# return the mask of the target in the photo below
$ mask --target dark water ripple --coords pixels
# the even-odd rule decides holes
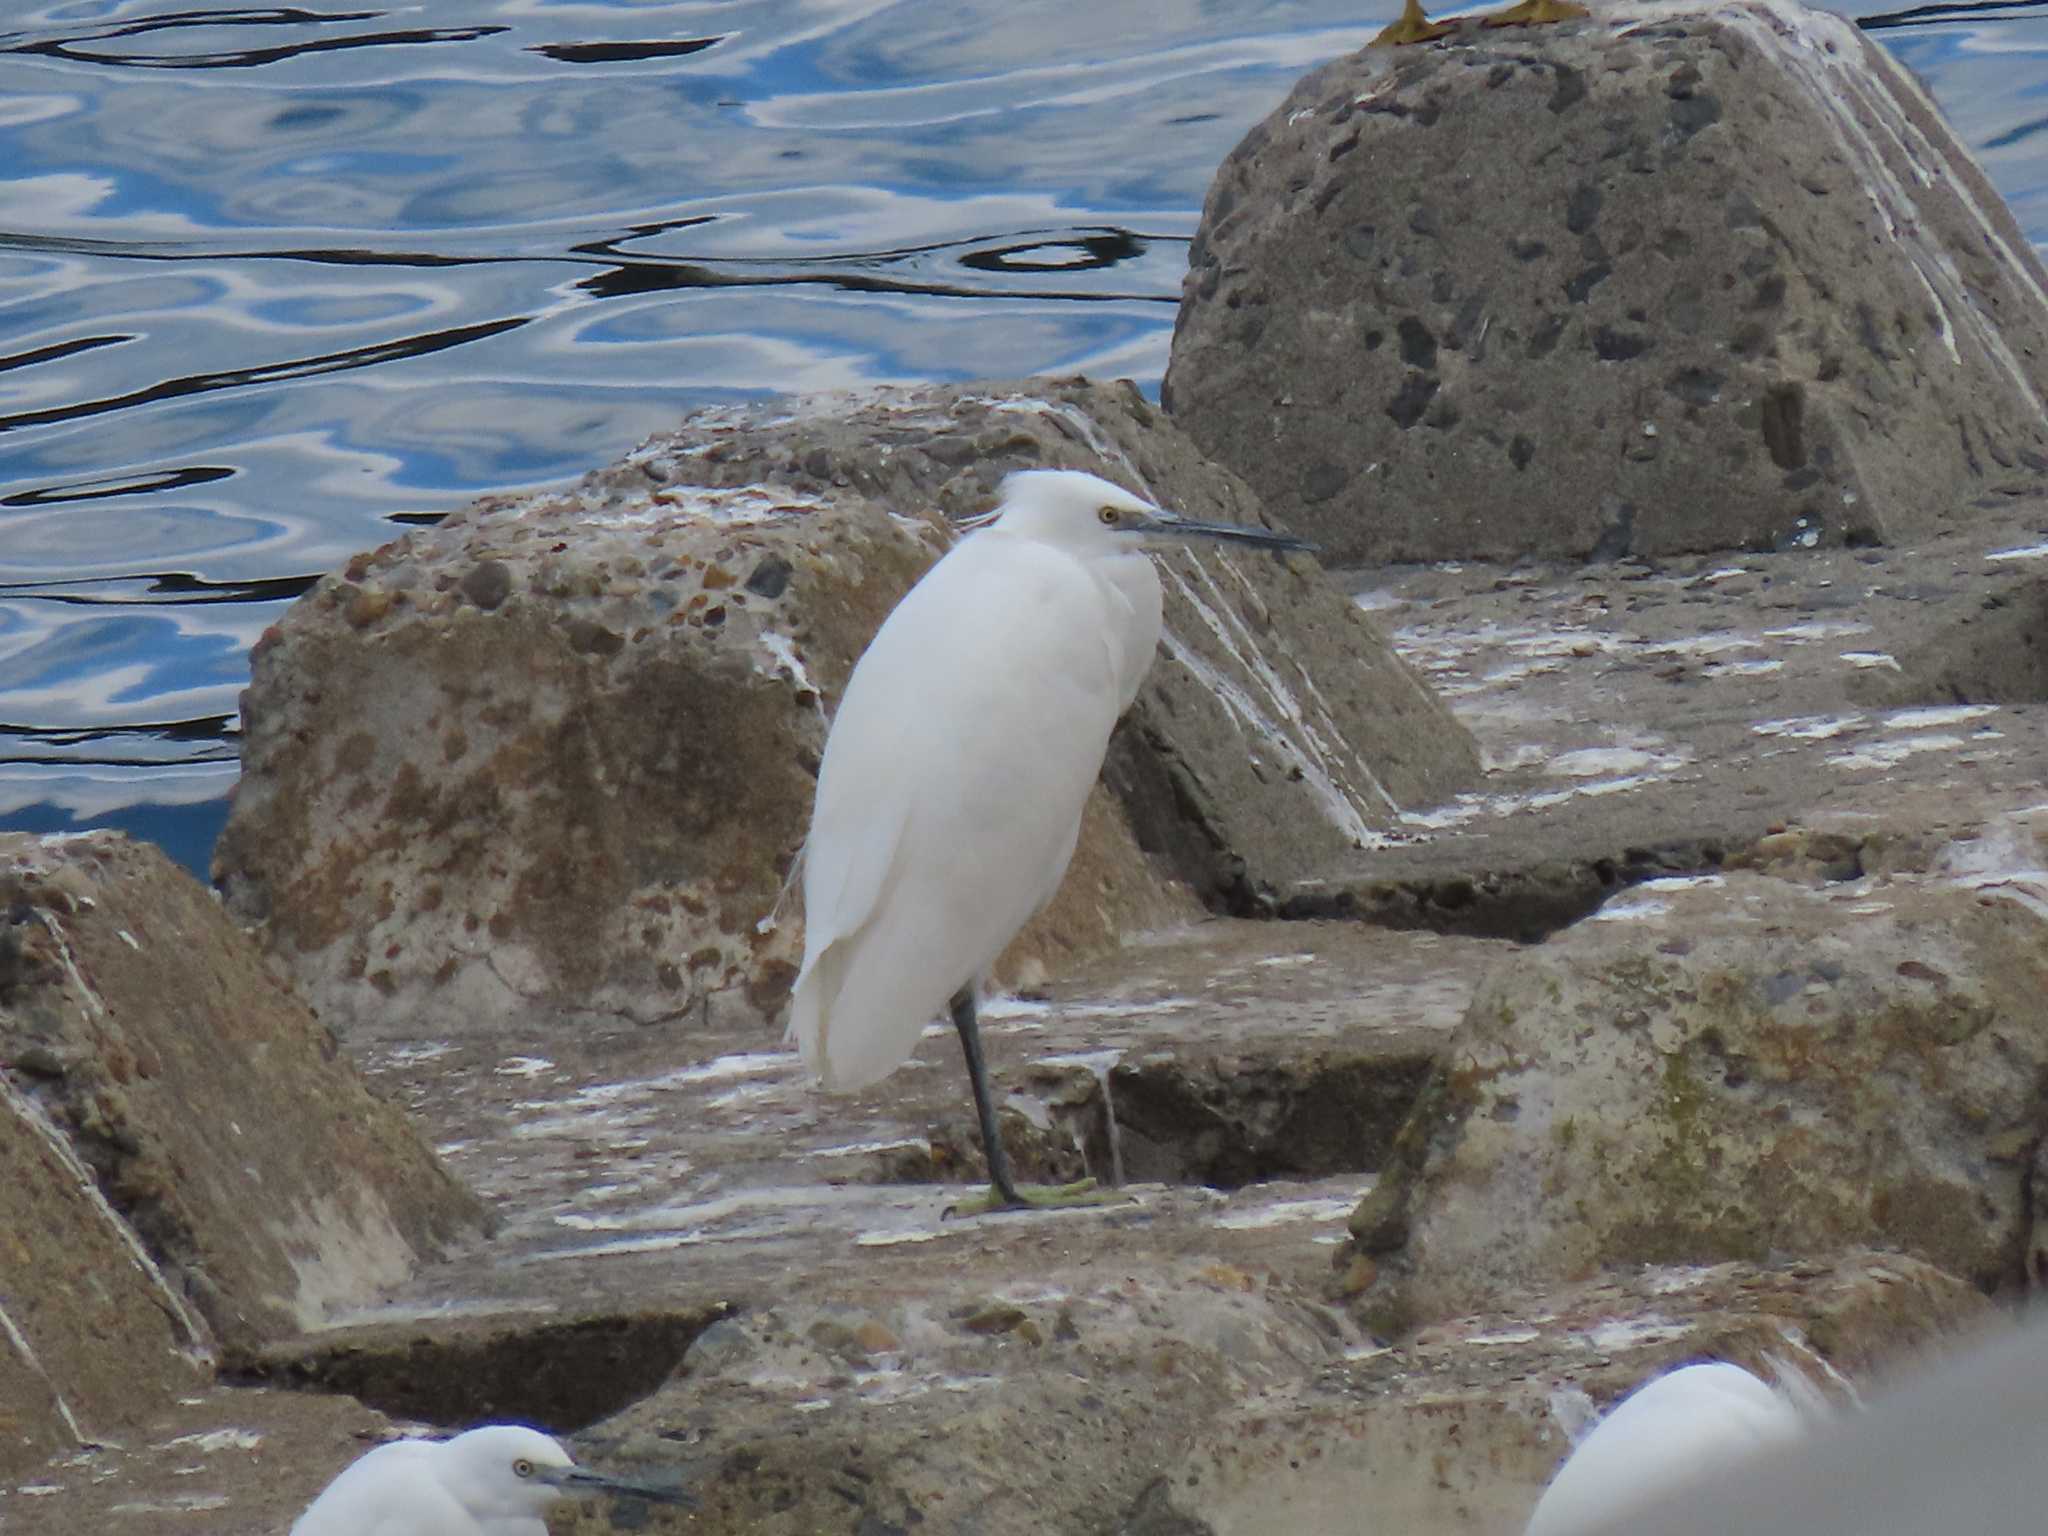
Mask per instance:
[[[322,571],[481,492],[557,481],[614,456],[692,407],[769,392],[973,377],[995,356],[1014,372],[1085,370],[1157,385],[1199,203],[1215,164],[1307,66],[1366,41],[1393,0],[1150,0],[1142,8],[1053,0],[581,0],[438,0],[430,6],[169,7],[128,0],[79,0],[0,13],[0,829],[119,824],[202,866],[234,771],[236,704],[251,642]],[[2044,0],[1862,10],[1865,22],[1927,79],[2035,239],[2048,237]]]
[[[1946,25],[1969,26],[1986,17],[1996,16],[2006,19],[2040,19],[2044,15],[2043,0],[1967,0],[1967,3],[1919,5],[1899,10],[1858,16],[1858,25],[1866,31],[1880,31],[1902,27]]]

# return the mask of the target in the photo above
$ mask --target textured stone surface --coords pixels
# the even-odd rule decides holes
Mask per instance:
[[[1695,1269],[1653,1269],[1519,1298],[1511,1309],[1453,1319],[1396,1348],[1377,1352],[1233,1408],[1182,1454],[1150,1491],[1149,1510],[1187,1523],[1126,1528],[1193,1536],[1262,1536],[1273,1531],[1356,1532],[1361,1508],[1372,1510],[1371,1530],[1502,1535],[1518,1531],[1555,1468],[1591,1420],[1648,1377],[1701,1358],[1733,1361],[1774,1382],[1804,1381],[1821,1400],[1841,1406],[1848,1384],[1860,1385],[1985,1320],[1991,1308],[1963,1284],[1925,1264],[1896,1256],[1855,1253],[1833,1264],[1725,1265]]]
[[[1194,246],[1163,399],[1199,445],[1246,477],[1274,514],[1345,562],[1532,554],[1581,557],[1915,537],[1983,491],[2048,471],[2048,311],[2040,262],[1985,178],[1903,66],[1844,20],[1784,0],[1659,4],[1637,0],[1572,26],[1487,31],[1469,26],[1441,45],[1353,54],[1310,74],[1218,171]]]
[[[793,1294],[828,1296],[866,1285],[920,1253],[957,1260],[1006,1231],[1029,1244],[1035,1224],[942,1222],[940,1212],[983,1174],[958,1043],[937,1030],[889,1080],[856,1094],[822,1095],[795,1055],[762,1040],[758,1020],[706,1025],[680,1054],[672,1036],[628,1025],[563,1032],[529,1018],[424,1050],[398,1030],[350,1037],[374,1083],[421,1115],[457,1170],[506,1217],[494,1241],[423,1273],[385,1299],[400,1323],[491,1308],[565,1318],[597,1306],[624,1312]],[[1479,975],[1511,945],[1346,924],[1210,921],[1100,957],[1035,999],[993,999],[983,1017],[989,1073],[1013,1155],[1065,1155],[1059,1176],[1114,1178],[1120,1149],[1127,1178],[1161,1179],[1140,1197],[1168,1196],[1200,1242],[1222,1196],[1185,1186],[1206,1174],[1235,1182],[1251,1172],[1281,1183],[1242,1191],[1252,1209],[1281,1206],[1331,1241],[1399,1124],[1394,1105],[1460,1021]],[[1285,1250],[1319,1281],[1328,1250],[1298,1237]],[[1097,1212],[1152,1225],[1146,1211]],[[1050,1226],[1079,1241],[1078,1218]],[[1113,1107],[1120,1132],[1113,1144],[1104,1117]],[[459,1370],[460,1392],[480,1373]]]
[[[1235,1190],[1140,1185],[1125,1204],[1028,1218],[945,1219],[957,1190],[896,1182],[895,1162],[937,1113],[963,1114],[959,1068],[942,1040],[876,1093],[824,1099],[750,1025],[708,1029],[682,1061],[662,1033],[628,1026],[563,1034],[533,1020],[427,1049],[396,1026],[348,1042],[507,1217],[495,1243],[417,1277],[359,1320],[263,1351],[263,1375],[359,1392],[385,1411],[454,1427],[479,1417],[525,1417],[578,1434],[578,1453],[599,1466],[688,1483],[705,1507],[685,1516],[620,1508],[564,1511],[556,1531],[880,1531],[1354,1532],[1364,1491],[1419,1530],[1513,1531],[1574,1426],[1642,1375],[1703,1351],[1826,1377],[1825,1361],[1857,1382],[1986,1306],[1974,1288],[1902,1256],[1651,1273],[1517,1293],[1499,1309],[1383,1347],[1329,1291],[1363,1173]],[[1212,922],[1102,958],[1045,1001],[1007,1000],[988,1012],[992,1067],[1012,1109],[1038,1115],[1065,1084],[1110,1082],[1114,1097],[1217,1061],[1216,1085],[1281,1101],[1280,1075],[1324,1053],[1408,1050],[1450,1031],[1480,976],[1513,946],[1345,924]],[[30,1535],[158,1536],[170,1510],[204,1508],[208,1536],[277,1536],[279,1517],[363,1448],[340,1413],[321,1440],[273,1394],[220,1394],[131,1442],[36,1470],[32,1497],[0,1479],[0,1519]],[[184,1434],[208,1438],[176,1456],[161,1447]]]
[[[452,1180],[398,1109],[372,1096],[326,1032],[269,974],[259,954],[204,890],[153,847],[101,832],[72,839],[0,838],[0,1057],[15,1122],[40,1134],[16,1147],[27,1161],[9,1164],[8,1182],[28,1176],[86,1185],[85,1206],[147,1272],[148,1305],[164,1312],[179,1347],[241,1346],[320,1324],[482,1228],[482,1208]],[[11,1229],[33,1261],[9,1272],[61,1283],[74,1267],[62,1245],[65,1222]],[[91,1317],[92,1292],[67,1290],[54,1304]],[[77,1212],[75,1193],[58,1188],[47,1198]],[[116,1265],[107,1284],[126,1286],[131,1278]],[[95,1403],[76,1404],[87,1423]]]
[[[602,1428],[626,1458],[651,1461],[686,1443],[706,1507],[697,1517],[655,1516],[648,1529],[798,1532],[871,1522],[986,1534],[1113,1529],[1207,1535],[1356,1532],[1362,1506],[1387,1530],[1502,1533],[1517,1529],[1584,1413],[1657,1371],[1704,1353],[1820,1383],[1860,1378],[1985,1316],[1983,1299],[1926,1265],[1857,1253],[1834,1265],[1653,1271],[1626,1280],[1531,1296],[1510,1312],[1463,1319],[1395,1351],[1358,1350],[1289,1288],[1234,1264],[1173,1262],[1112,1283],[1055,1269],[978,1304],[963,1295],[948,1306],[921,1286],[894,1305],[772,1310],[708,1330],[667,1389]],[[589,1517],[575,1532],[607,1528]]]
[[[644,476],[637,498],[604,486],[521,505],[481,505],[354,561],[302,600],[256,646],[244,714],[243,774],[213,866],[231,911],[258,931],[326,1022],[345,1031],[388,1016],[434,1031],[475,1032],[520,1009],[647,1022],[691,1016],[714,1003],[765,1015],[794,976],[794,924],[762,932],[799,841],[824,732],[819,687],[798,651],[791,612],[801,600],[803,654],[850,656],[940,547],[937,525],[772,489],[661,496]],[[1142,866],[1098,836],[1089,846],[1128,885]]]
[[[2048,798],[2048,712],[2032,707],[2031,678],[2046,675],[2027,615],[2048,513],[2037,499],[1997,497],[1954,531],[1914,545],[1638,559],[1596,565],[1474,562],[1358,573],[1361,598],[1472,731],[1488,764],[1482,780],[1448,804],[1407,819],[1401,843],[1355,856],[1338,877],[1282,894],[1282,910],[1538,940],[1641,878],[1711,871],[1776,828],[1797,824],[1835,841],[1811,874],[1841,880],[1912,868],[1941,844]]]
[[[985,1264],[901,1266],[889,1291],[868,1285],[830,1300],[771,1299],[698,1335],[674,1380],[646,1401],[576,1437],[579,1457],[608,1470],[693,1488],[703,1503],[694,1513],[603,1504],[561,1509],[549,1527],[562,1536],[618,1531],[802,1533],[919,1530],[935,1533],[1124,1532],[1131,1536],[1354,1535],[1367,1508],[1377,1529],[1501,1536],[1518,1529],[1574,1433],[1645,1377],[1700,1356],[1730,1359],[1835,1404],[1983,1323],[1988,1305],[1967,1285],[1906,1257],[1855,1253],[1830,1263],[1664,1269],[1532,1295],[1515,1310],[1464,1317],[1390,1349],[1360,1341],[1327,1308],[1255,1263],[1160,1253],[1157,1231],[1101,1233],[1122,1256],[1097,1258],[1069,1224],[1061,1249],[1020,1282]],[[108,1448],[47,1473],[40,1498],[0,1491],[9,1536],[158,1536],[169,1514],[205,1510],[207,1536],[275,1536],[291,1513],[373,1437],[375,1419],[348,1401],[246,1391],[195,1397],[133,1448]],[[1042,1246],[1009,1239],[997,1239],[1011,1263]]]
[[[1858,701],[1879,705],[2037,704],[2048,701],[2048,581],[2037,575],[1994,579],[1973,584],[1970,609],[1900,648],[1893,667],[1872,668],[1857,678],[1853,692]]]
[[[1855,1244],[1897,1245],[1991,1289],[2017,1290],[2048,1270],[2048,1240],[2034,1225],[2030,1168],[2048,1130],[2048,1020],[2038,1001],[2048,985],[2048,908],[2026,885],[1973,871],[1961,846],[1932,873],[1808,888],[1748,872],[1648,888],[1495,970],[1479,990],[1375,1187],[1351,1218],[1369,1317],[1396,1329],[1489,1304],[1608,1265],[1825,1254]],[[2035,839],[2030,822],[2007,833]]]
[[[0,1477],[20,1476],[55,1455],[72,1453],[84,1442],[126,1436],[146,1424],[176,1396],[202,1386],[208,1374],[205,1330],[139,1245],[45,1111],[0,1073],[0,1313]],[[8,1006],[13,987],[0,978],[0,1010]]]
[[[1255,907],[1273,888],[1326,872],[1333,860],[1378,843],[1402,810],[1434,802],[1470,780],[1478,764],[1469,739],[1366,618],[1311,572],[1312,562],[1209,551],[1162,561],[1166,633],[1156,665],[1114,742],[1106,774],[1143,846],[1211,903]],[[1242,480],[1210,463],[1127,382],[1040,379],[876,393],[710,414],[685,425],[662,455],[663,472],[687,481],[739,487],[765,476],[826,497],[844,486],[900,510],[934,505],[954,521],[986,510],[1004,473],[1039,466],[1092,470],[1196,518],[1259,522],[1265,516]]]
[[[328,1022],[347,1029],[388,1013],[438,1030],[469,1031],[515,1010],[644,1022],[777,1015],[797,956],[795,922],[763,928],[803,834],[829,705],[882,617],[948,543],[946,518],[987,510],[1002,472],[1036,463],[1095,469],[1202,516],[1257,518],[1257,505],[1127,390],[1072,384],[1024,394],[1002,386],[915,391],[708,413],[567,491],[477,506],[353,562],[306,597],[257,647],[245,709],[244,774],[214,865],[233,912],[253,922]],[[1166,570],[1168,640],[1112,758],[1063,893],[1011,951],[1004,974],[1039,975],[1193,911],[1176,875],[1216,901],[1252,902],[1375,839],[1403,805],[1432,801],[1477,771],[1472,742],[1313,562],[1218,553],[1175,557]]]
[[[347,1398],[212,1385],[189,1390],[167,1405],[157,1405],[131,1434],[58,1459],[28,1480],[0,1488],[0,1526],[11,1536],[282,1536],[324,1481],[393,1430],[382,1416]]]

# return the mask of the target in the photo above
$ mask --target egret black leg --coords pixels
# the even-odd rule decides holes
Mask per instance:
[[[1016,1189],[992,1104],[979,1034],[972,986],[955,995],[951,1003],[951,1017],[960,1038],[969,1074],[990,1180],[997,1198],[995,1209],[1022,1209],[1027,1203]]]

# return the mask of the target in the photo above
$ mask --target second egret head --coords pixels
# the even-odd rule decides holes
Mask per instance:
[[[290,1536],[363,1536],[367,1532],[390,1532],[397,1536],[546,1536],[545,1512],[559,1499],[613,1493],[670,1503],[694,1503],[686,1493],[616,1479],[578,1466],[558,1440],[520,1424],[483,1426],[444,1441],[398,1440],[374,1448],[344,1469],[292,1525]]]

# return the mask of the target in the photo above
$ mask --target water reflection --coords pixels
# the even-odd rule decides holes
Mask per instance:
[[[30,594],[11,602],[7,625],[8,667],[0,689],[0,719],[26,731],[102,730],[130,726],[157,731],[162,721],[221,714],[222,689],[237,689],[246,675],[245,653],[264,627],[261,619],[153,605],[122,613],[97,605],[78,608]]]
[[[721,36],[663,42],[558,43],[529,45],[529,50],[561,62],[577,64],[595,64],[644,61],[682,57],[705,50],[724,40]]]
[[[1994,15],[2039,17],[2042,13],[2042,0],[1961,0],[1961,3],[1919,5],[1900,10],[1860,16],[1858,23],[1864,30],[1879,31],[1908,26],[1969,26],[1980,17]]]
[[[190,466],[181,468],[123,477],[108,477],[18,491],[0,498],[0,507],[37,507],[123,495],[151,493],[202,485],[231,476],[235,470],[221,466]]]
[[[0,43],[0,825],[61,829],[137,801],[128,824],[202,850],[232,768],[234,711],[248,644],[317,573],[478,493],[556,481],[614,456],[690,407],[772,391],[972,377],[997,356],[1007,371],[1123,374],[1154,387],[1162,371],[1188,242],[1214,165],[1309,65],[1362,44],[1394,11],[1392,0],[1153,0],[1141,9],[1072,0],[451,1],[428,10],[191,7],[112,1],[14,8]],[[1928,79],[2036,239],[2048,232],[2048,173],[2039,103],[2041,7],[1992,4],[1864,10],[1897,53]]]
[[[412,44],[470,42],[510,30],[502,26],[459,29],[413,29],[317,37],[267,46],[228,46],[205,52],[205,36],[185,36],[193,51],[147,54],[114,45],[177,29],[230,30],[234,33],[267,25],[300,26],[369,21],[381,16],[376,12],[317,14],[303,11],[247,10],[164,16],[69,37],[45,39],[14,44],[0,52],[47,56],[80,63],[138,68],[183,69],[220,69],[251,68],[314,54],[354,48],[380,48]]]
[[[161,845],[172,858],[203,873],[226,816],[226,795],[234,777],[232,742],[221,748],[227,760],[186,764],[128,764],[126,759],[104,767],[12,759],[13,743],[6,727],[0,725],[0,824],[10,830],[45,834],[74,832],[95,827],[111,827]],[[132,744],[165,747],[158,739],[140,734]]]
[[[1139,273],[1127,273],[1119,291],[1103,291],[1098,280],[1087,286],[1045,283],[1048,275],[1096,274],[1141,262],[1154,242],[1129,231],[1113,229],[1086,233],[1024,232],[866,255],[852,260],[843,257],[794,262],[755,261],[720,264],[630,259],[575,284],[577,291],[599,299],[698,288],[825,286],[841,292],[959,297],[998,293],[1011,297],[1091,302],[1177,303],[1177,294],[1160,293]],[[1175,236],[1161,242],[1174,247],[1173,259],[1184,266],[1186,238]],[[967,279],[968,272],[1035,280],[1016,283]]]
[[[286,381],[424,356],[494,336],[528,323],[530,317],[520,316],[456,327],[321,354],[163,380],[123,394],[68,403],[39,410],[0,415],[0,432],[79,419],[220,389]]]

